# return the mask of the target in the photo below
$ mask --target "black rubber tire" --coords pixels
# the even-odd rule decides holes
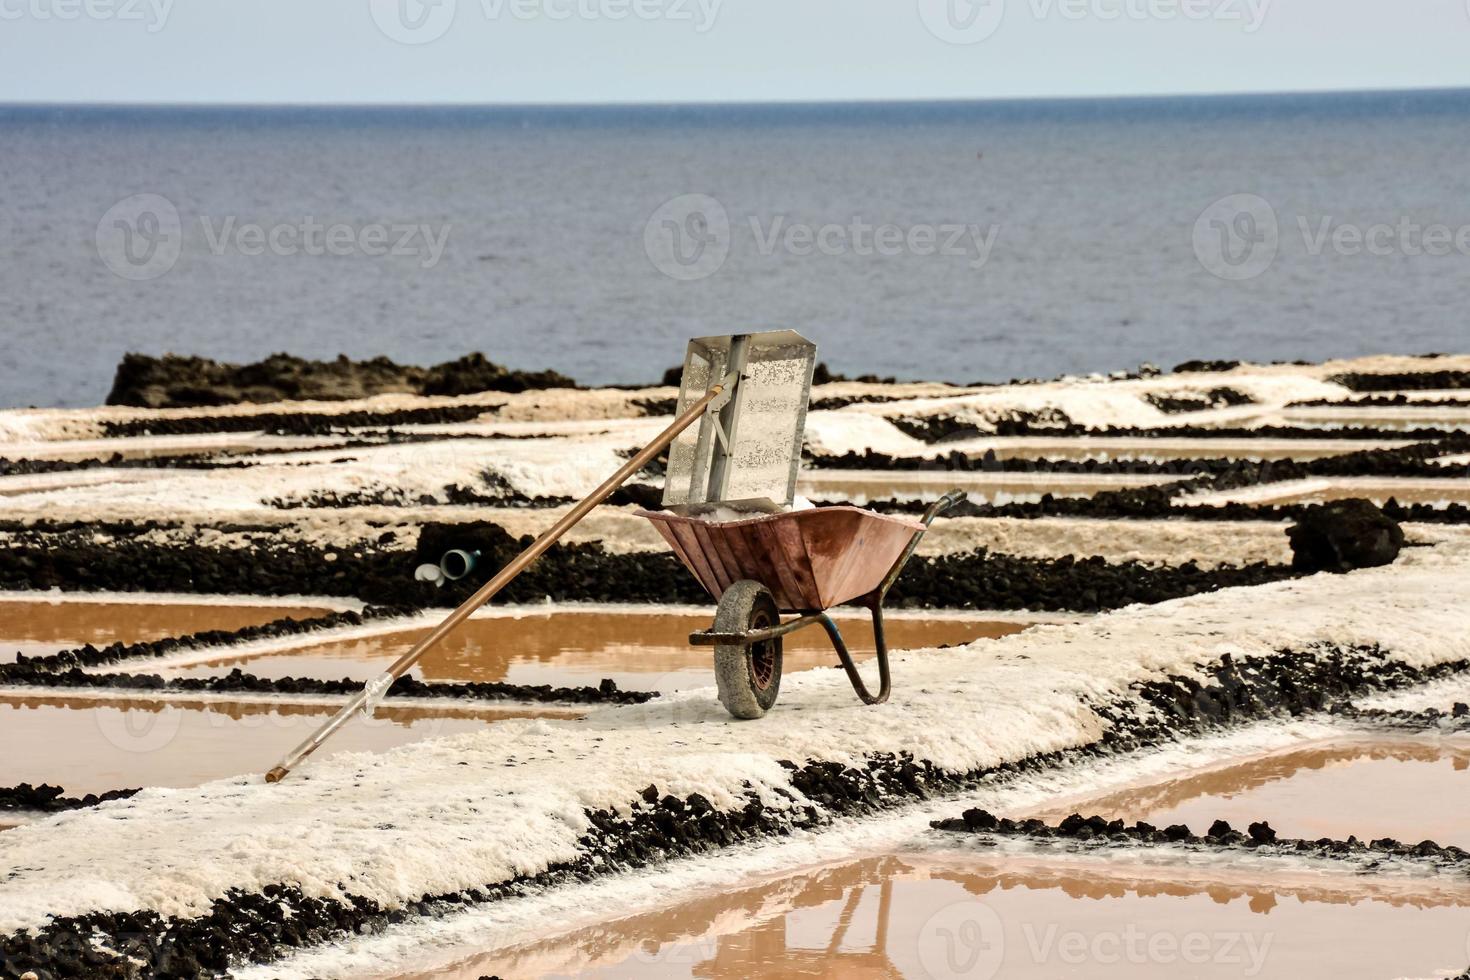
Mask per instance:
[[[774,705],[779,694],[782,666],[782,639],[778,637],[752,645],[722,644],[714,647],[714,663],[719,699],[732,716],[738,719],[759,719]],[[726,589],[719,600],[714,625],[715,632],[736,632],[773,626],[779,624],[779,612],[770,591],[760,583],[750,580],[740,580]]]

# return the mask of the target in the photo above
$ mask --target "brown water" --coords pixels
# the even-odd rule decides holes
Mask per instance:
[[[1470,480],[1445,480],[1436,485],[1429,481],[1419,481],[1405,485],[1395,485],[1390,483],[1370,484],[1340,484],[1322,489],[1271,499],[1271,504],[1306,503],[1320,503],[1342,499],[1363,498],[1380,505],[1392,498],[1402,504],[1419,503],[1438,505],[1453,503],[1470,504]]]
[[[1034,815],[1054,822],[1073,812],[1129,821],[1144,820],[1159,826],[1182,823],[1203,834],[1215,819],[1224,819],[1243,832],[1252,821],[1267,820],[1281,836],[1311,839],[1356,836],[1363,841],[1387,836],[1413,844],[1430,838],[1438,843],[1470,846],[1470,741],[1390,739],[1347,741],[1294,750],[1046,810]]]
[[[1287,424],[1321,428],[1362,427],[1383,430],[1409,430],[1423,428],[1462,430],[1470,426],[1470,410],[1441,406],[1396,406],[1392,407],[1355,409],[1349,408],[1313,408],[1291,409],[1282,412],[1282,418]]]
[[[187,603],[134,604],[122,602],[0,600],[0,663],[13,662],[17,651],[30,655],[44,655],[88,644],[105,646],[115,642],[132,643],[175,637],[207,630],[235,630],[288,617],[304,619],[325,615],[331,610],[311,607],[230,605]]]
[[[1269,885],[1198,869],[1164,870],[1129,866],[1000,861],[973,854],[885,856],[819,867],[642,915],[618,919],[475,957],[447,969],[402,977],[468,980],[491,974],[506,977],[886,978],[1003,977],[1309,978],[1429,976],[1465,968],[1470,883],[1413,883],[1388,886],[1347,876],[1283,874]]]
[[[0,696],[0,744],[7,748],[0,756],[0,787],[22,782],[59,784],[71,795],[137,786],[190,786],[225,776],[263,772],[317,728],[332,712],[329,706],[280,703],[260,704],[205,701],[195,702],[81,698]],[[345,726],[321,752],[377,751],[432,737],[480,730],[502,718],[541,716],[544,712],[482,710],[459,708],[409,708],[384,705],[369,719],[356,717]]]
[[[593,685],[608,677],[627,689],[649,688],[654,678],[660,691],[712,685],[711,650],[688,645],[688,633],[711,626],[712,614],[557,612],[470,620],[423,658],[413,672],[427,681],[500,681],[524,684]],[[412,646],[426,631],[422,629],[355,640],[323,643],[282,653],[223,659],[169,673],[208,677],[234,667],[265,677],[300,676],[367,680]],[[901,617],[886,620],[889,649],[917,649],[1003,636],[1024,630],[1026,623],[958,619]],[[784,637],[784,670],[790,672],[839,663],[823,629],[814,627]],[[874,656],[870,619],[863,613],[858,619],[839,619],[844,638],[857,659]]]

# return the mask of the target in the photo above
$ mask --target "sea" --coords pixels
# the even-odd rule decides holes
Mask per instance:
[[[1470,90],[1231,97],[906,103],[577,107],[0,107],[0,406],[99,405],[124,352],[193,354],[239,363],[280,351],[316,358],[387,356],[403,363],[436,364],[475,350],[516,369],[554,368],[586,384],[655,382],[695,336],[791,327],[819,344],[819,358],[840,374],[970,382],[1105,372],[1198,359],[1310,360],[1384,352],[1421,353],[1470,349]]]

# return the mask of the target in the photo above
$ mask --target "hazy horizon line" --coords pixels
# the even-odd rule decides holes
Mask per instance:
[[[923,97],[884,99],[753,99],[669,101],[547,101],[323,102],[301,101],[262,102],[242,101],[178,101],[162,102],[74,100],[22,101],[0,100],[0,108],[73,109],[528,109],[784,107],[1008,104],[1038,102],[1158,101],[1188,99],[1286,98],[1304,96],[1338,96],[1470,94],[1470,85],[1453,87],[1325,88],[1319,89],[1245,90],[1222,92],[1119,93],[1092,95],[1056,94],[992,97]]]

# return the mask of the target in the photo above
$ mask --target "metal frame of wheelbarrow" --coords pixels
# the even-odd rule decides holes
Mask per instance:
[[[774,626],[752,630],[725,632],[710,630],[693,631],[688,640],[694,646],[735,645],[745,647],[781,637],[812,625],[821,625],[826,632],[858,697],[866,704],[873,705],[886,702],[891,692],[891,674],[882,608],[883,599],[896,581],[932,522],[942,513],[966,499],[967,493],[957,489],[947,493],[929,506],[920,519],[925,528],[915,532],[905,549],[875,589],[855,600],[853,604],[867,607],[872,618],[879,672],[879,692],[875,695],[869,691],[859,672],[836,623],[826,609],[803,614]]]

